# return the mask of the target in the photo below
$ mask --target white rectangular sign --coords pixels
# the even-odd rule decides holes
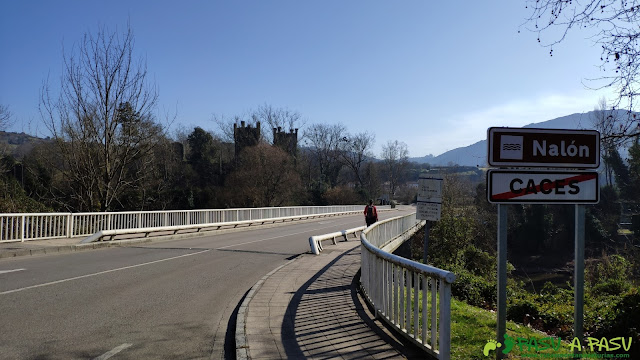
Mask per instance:
[[[528,203],[551,204],[595,204],[599,202],[599,194],[598,173],[594,171],[568,172],[556,171],[528,171],[490,170],[488,174],[487,195],[490,203]]]
[[[441,216],[441,203],[437,202],[418,202],[417,204],[416,219],[422,220],[435,221],[440,220]]]
[[[488,165],[499,167],[533,167],[556,168],[573,168],[582,169],[599,167],[600,155],[600,133],[594,130],[539,129],[533,128],[501,128],[493,127],[488,129]]]
[[[443,180],[442,178],[421,176],[418,181],[418,189],[417,202],[435,202],[442,203],[442,192]]]

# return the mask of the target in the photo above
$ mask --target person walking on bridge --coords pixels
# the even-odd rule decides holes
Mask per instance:
[[[376,207],[373,204],[373,200],[370,199],[368,204],[365,208],[364,212],[366,225],[368,227],[372,224],[378,221],[378,216]]]

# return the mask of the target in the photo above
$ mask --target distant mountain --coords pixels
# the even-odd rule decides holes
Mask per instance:
[[[435,166],[445,166],[455,164],[463,166],[478,166],[482,167],[486,166],[488,145],[486,140],[482,140],[471,145],[454,149],[437,156],[429,155],[422,157],[409,158],[410,161],[418,163],[428,163]],[[578,113],[538,123],[533,123],[523,127],[527,128],[560,129],[592,129],[595,116],[595,111],[583,113]],[[618,109],[619,117],[625,116],[627,111]]]

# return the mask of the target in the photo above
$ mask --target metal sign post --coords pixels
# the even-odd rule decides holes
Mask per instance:
[[[585,234],[585,209],[584,205],[575,205],[575,244],[574,277],[574,337],[579,339],[582,344],[583,332],[583,321],[584,289],[584,256]]]
[[[506,320],[507,300],[506,296],[507,274],[507,205],[498,204],[498,228],[497,261],[498,265],[497,274],[497,343],[503,343],[506,330]],[[503,355],[500,348],[496,350],[496,359],[502,359]]]
[[[428,255],[428,251],[429,233],[429,229],[430,223],[427,219],[424,229],[425,233],[424,234],[424,238],[423,257],[423,263],[427,265]]]
[[[510,169],[490,170],[487,175],[487,198],[489,202],[498,204],[497,263],[497,342],[502,343],[506,334],[507,232],[507,217],[506,204],[575,204],[574,330],[574,336],[582,342],[583,332],[585,212],[584,204],[598,204],[599,198],[598,172],[592,171],[579,171],[575,169],[596,169],[600,162],[600,133],[592,130],[539,129],[521,128],[489,128],[488,133],[488,165]],[[563,168],[570,171],[531,170],[532,167],[545,168]],[[503,354],[499,348],[496,352],[496,359],[503,359]]]
[[[425,264],[427,265],[429,232],[430,221],[440,221],[441,213],[443,179],[436,176],[422,176],[421,174],[418,184],[417,205],[416,218],[420,220],[426,220],[424,242],[423,259]]]

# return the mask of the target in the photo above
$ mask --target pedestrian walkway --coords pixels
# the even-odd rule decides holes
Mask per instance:
[[[305,254],[268,275],[255,285],[243,304],[246,308],[239,312],[239,324],[237,332],[238,358],[265,359],[303,359],[310,358],[333,359],[384,359],[425,358],[425,355],[401,337],[396,337],[377,321],[373,317],[357,291],[356,276],[360,267],[360,242],[349,241],[326,247],[320,255]],[[240,318],[244,313],[244,325]]]

